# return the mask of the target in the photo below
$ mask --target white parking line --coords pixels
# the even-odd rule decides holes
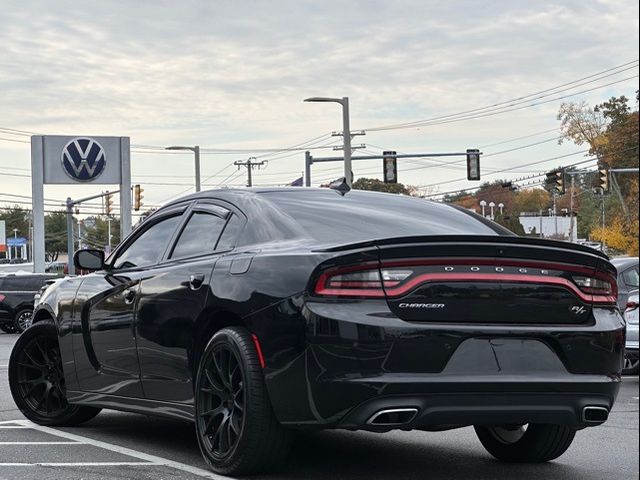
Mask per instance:
[[[0,463],[0,467],[27,467],[34,466],[57,467],[90,466],[144,466],[155,465],[148,462],[77,462],[73,463],[55,462],[41,462],[39,463]]]
[[[33,442],[23,442],[18,441],[14,442],[0,442],[0,445],[82,445],[83,443],[74,441],[40,442],[35,441]]]
[[[164,466],[205,478],[216,480],[222,480],[231,478],[219,475],[207,470],[142,452],[86,437],[58,430],[48,427],[38,425],[27,420],[18,420],[6,423],[18,424],[25,427],[76,442],[90,445],[144,461],[139,463],[135,462],[91,463],[65,463],[55,464],[47,463],[31,464],[27,463],[22,465],[71,466],[112,465],[143,465]],[[0,463],[0,467],[9,465]]]
[[[31,427],[19,425],[0,425],[0,429],[28,429]],[[16,422],[12,422],[10,423],[14,423]]]

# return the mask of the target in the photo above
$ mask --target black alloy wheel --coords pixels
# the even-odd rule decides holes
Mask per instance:
[[[15,328],[13,324],[11,323],[1,323],[0,326],[0,330],[8,334],[12,334],[17,333]]]
[[[66,397],[66,388],[61,356],[58,344],[57,329],[52,323],[44,322],[37,324],[30,328],[18,339],[12,351],[9,362],[9,382],[12,395],[17,406],[27,418],[39,424],[56,426],[67,425],[76,425],[92,418],[99,413],[100,409],[68,404]]]
[[[276,419],[269,400],[260,363],[252,336],[242,327],[228,327],[217,332],[206,346],[199,360],[195,385],[196,409],[196,427],[199,446],[205,460],[214,472],[226,475],[243,475],[264,472],[278,465],[287,455],[290,445],[290,433],[281,426]]]
[[[203,368],[203,377],[199,392],[201,409],[198,414],[202,426],[203,438],[206,447],[215,458],[225,458],[236,446],[244,425],[245,394],[242,370],[234,353],[227,345],[221,345],[212,352]]]
[[[33,313],[32,309],[21,309],[16,315],[14,321],[14,326],[17,332],[21,333],[25,331],[31,324]]]

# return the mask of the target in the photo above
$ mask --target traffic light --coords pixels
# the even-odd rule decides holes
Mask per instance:
[[[111,215],[113,207],[113,201],[112,194],[108,192],[107,191],[104,197],[104,203],[105,211],[106,215]]]
[[[140,210],[141,206],[143,205],[142,200],[143,197],[142,192],[144,191],[139,184],[135,184],[137,185],[134,185],[134,210],[136,211]]]
[[[467,165],[467,176],[468,180],[473,180],[475,181],[480,180],[480,150],[476,149],[467,149],[466,153]]]
[[[564,195],[566,191],[565,184],[565,170],[562,168],[555,172],[555,188],[556,192],[560,195]]]
[[[383,151],[383,173],[384,183],[397,183],[398,180],[397,175],[397,153],[394,151]]]
[[[610,192],[610,173],[607,168],[603,168],[598,170],[599,176],[599,186],[602,191],[602,194],[606,194]]]

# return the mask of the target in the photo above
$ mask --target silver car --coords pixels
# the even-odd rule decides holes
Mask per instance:
[[[638,375],[639,371],[639,310],[638,306],[639,299],[638,290],[630,294],[628,299],[626,308],[624,314],[627,326],[626,331],[625,364],[624,365],[623,374],[628,375]]]

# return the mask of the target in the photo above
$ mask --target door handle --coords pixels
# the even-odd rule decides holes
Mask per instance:
[[[136,291],[132,289],[128,289],[123,292],[123,297],[126,304],[131,304],[134,302],[136,295]]]
[[[204,275],[202,274],[191,274],[189,278],[189,285],[191,290],[198,290],[202,285],[204,281]]]

